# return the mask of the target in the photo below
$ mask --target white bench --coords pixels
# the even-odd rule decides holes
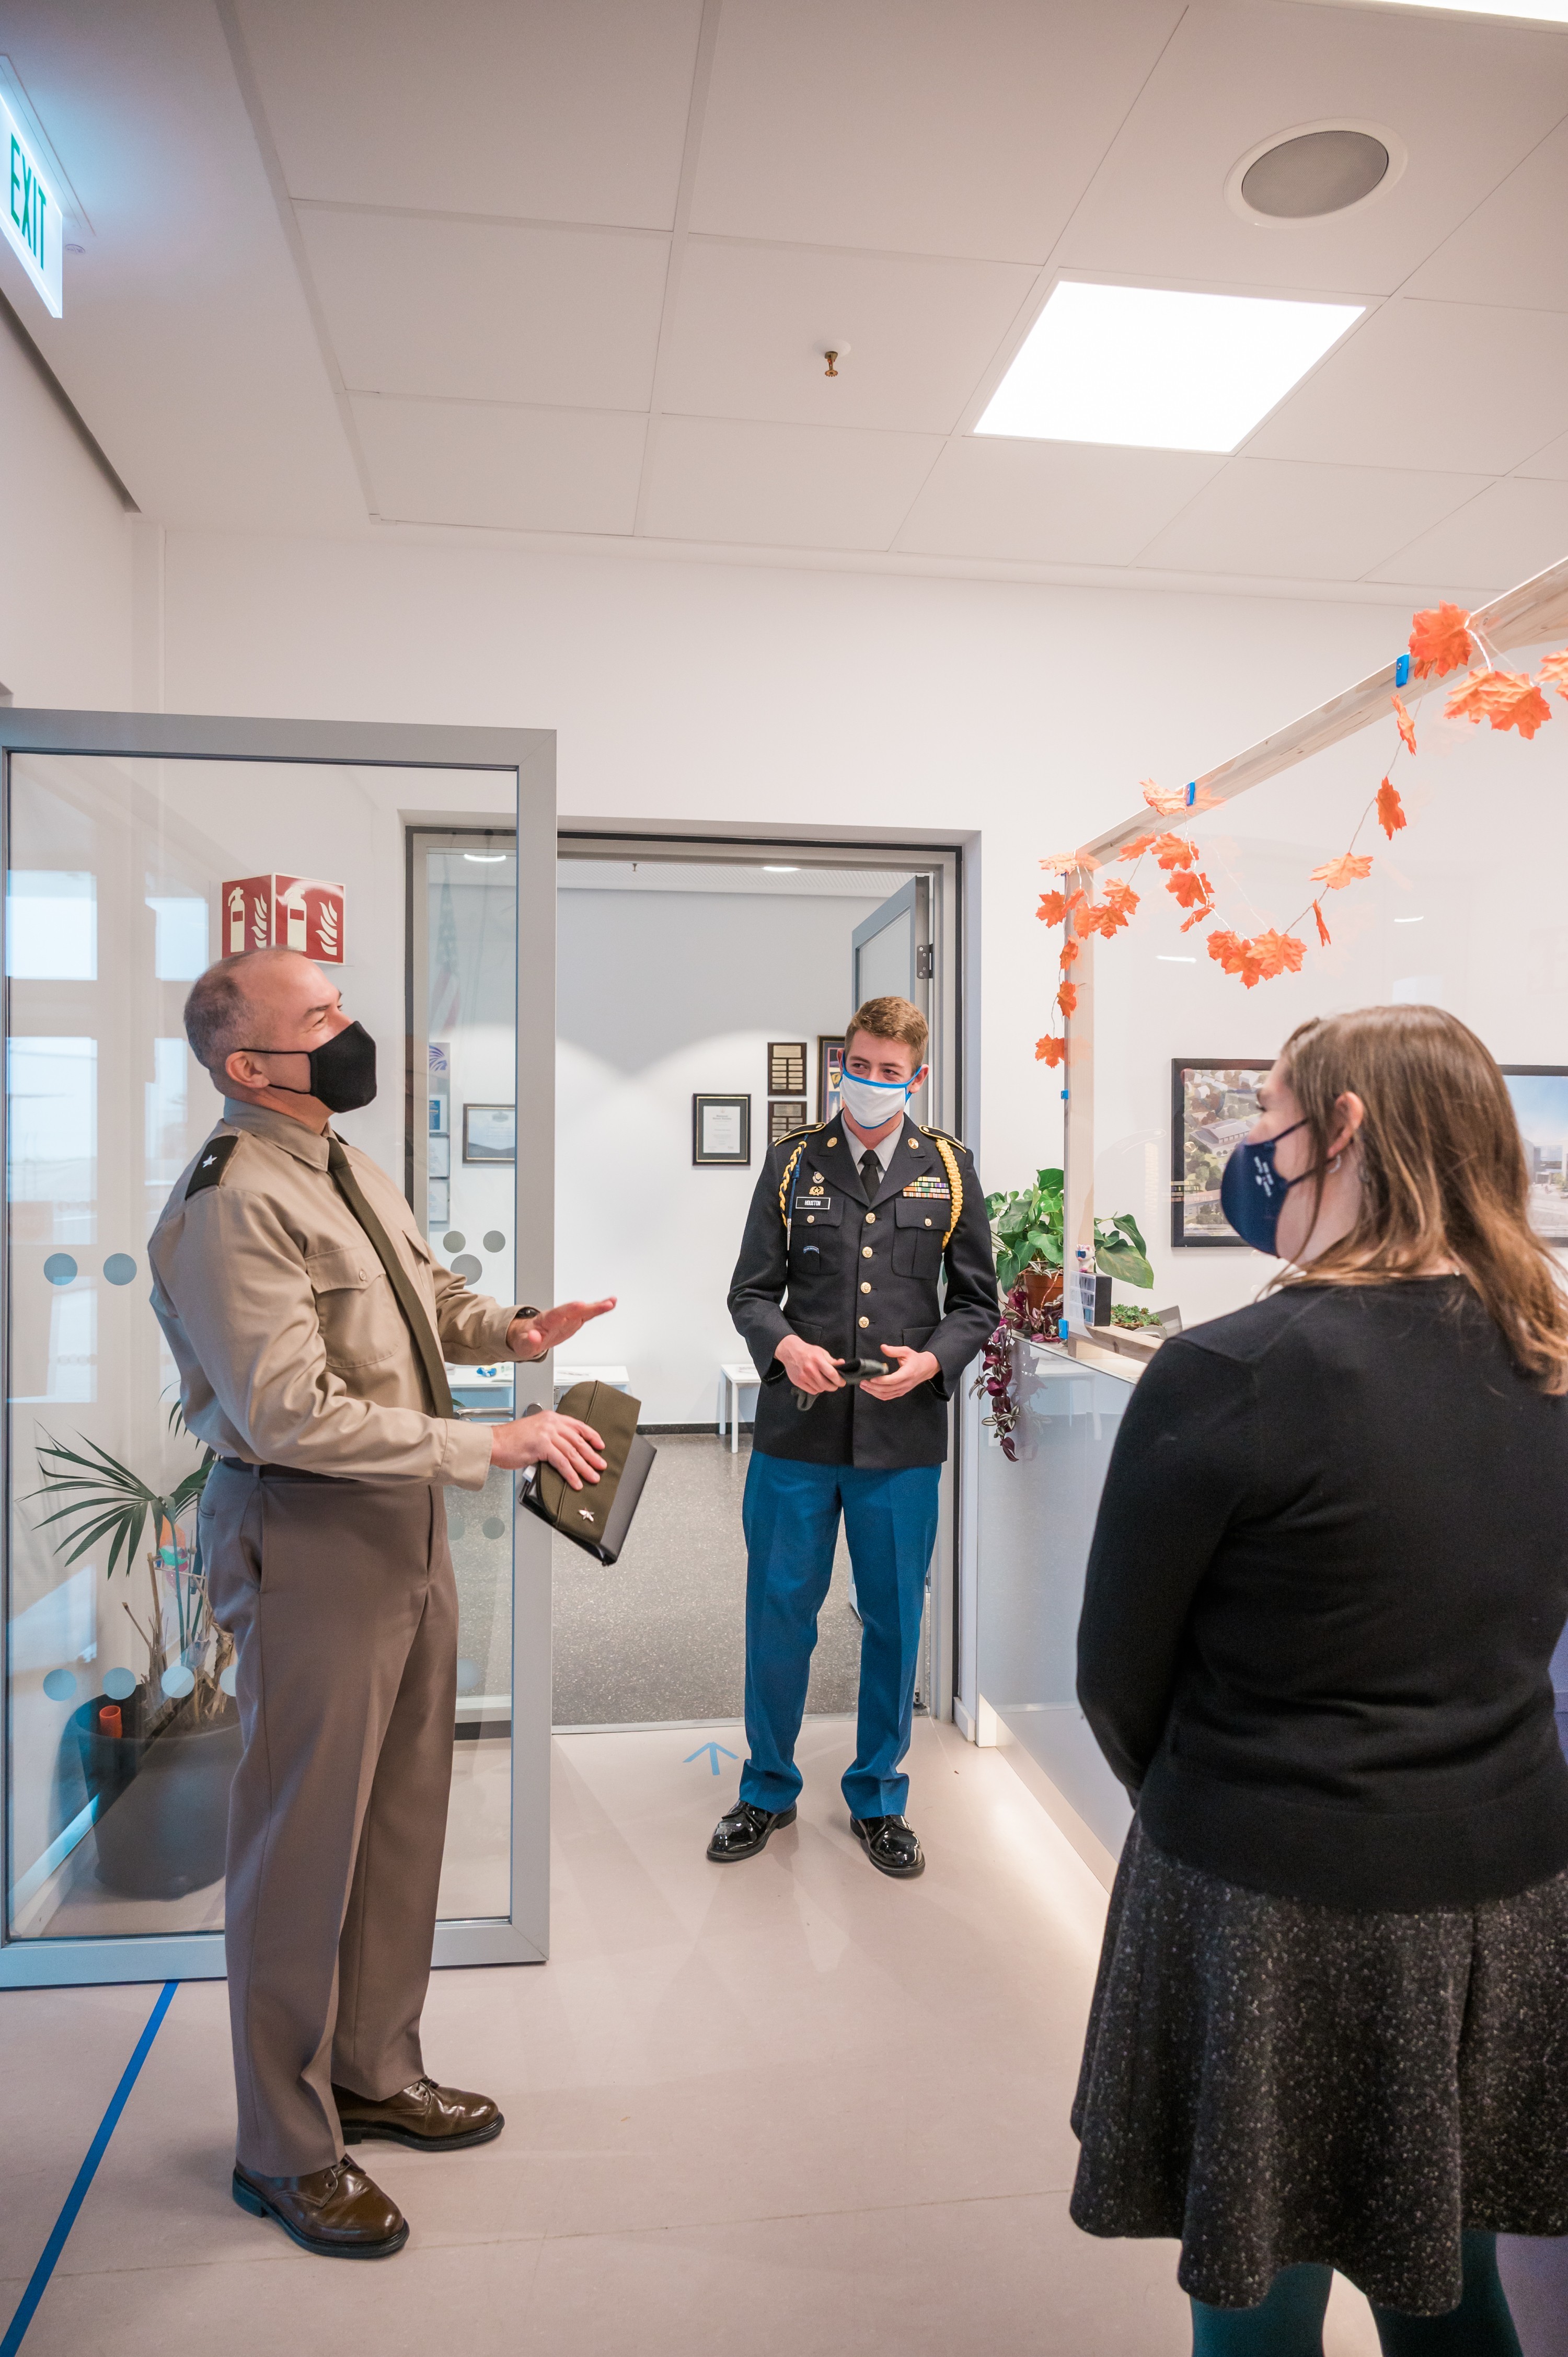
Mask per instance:
[[[716,1415],[716,1434],[722,1438],[728,1428],[732,1453],[738,1453],[743,1390],[759,1390],[759,1379],[749,1359],[722,1363],[720,1368]]]

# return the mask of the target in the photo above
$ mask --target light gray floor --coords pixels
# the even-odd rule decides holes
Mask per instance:
[[[553,1716],[556,1726],[620,1726],[657,1721],[738,1717],[743,1706],[746,1556],[741,1527],[741,1501],[750,1451],[746,1438],[737,1456],[712,1434],[654,1435],[658,1455],[625,1552],[615,1567],[603,1567],[559,1536],[553,1541]],[[848,1603],[848,1559],[842,1534],[830,1593],[822,1613],[807,1705],[810,1714],[843,1714],[855,1709],[861,1631]]]

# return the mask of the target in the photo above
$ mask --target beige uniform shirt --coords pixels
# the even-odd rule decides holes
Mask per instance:
[[[328,1172],[328,1140],[284,1114],[229,1099],[209,1140],[238,1137],[218,1182],[186,1196],[200,1152],[177,1180],[149,1243],[154,1306],[179,1372],[184,1417],[192,1433],[221,1456],[347,1478],[400,1478],[478,1489],[486,1480],[491,1448],[487,1426],[434,1417],[413,1341],[381,1260]],[[423,1300],[447,1361],[478,1365],[510,1357],[506,1334],[518,1311],[475,1294],[435,1263],[403,1195],[375,1163],[344,1142],[355,1175]]]

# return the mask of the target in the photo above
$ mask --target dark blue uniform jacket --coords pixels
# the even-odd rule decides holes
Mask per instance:
[[[950,1177],[935,1137],[906,1118],[882,1183],[869,1202],[856,1167],[861,1149],[840,1118],[770,1147],[754,1196],[727,1304],[761,1377],[754,1444],[764,1454],[803,1461],[894,1469],[941,1463],[947,1455],[948,1405],[963,1371],[996,1327],[999,1310],[990,1227],[972,1157],[958,1141],[949,1139],[962,1196],[957,1222],[944,1253],[953,1206]],[[791,1331],[844,1359],[875,1355],[885,1342],[933,1352],[941,1373],[896,1402],[877,1401],[854,1386],[818,1397],[809,1412],[797,1410],[793,1388],[774,1355],[780,1340]]]

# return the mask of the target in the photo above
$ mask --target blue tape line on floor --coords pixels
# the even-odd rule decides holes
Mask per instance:
[[[178,1986],[177,1981],[166,1982],[106,2110],[17,2307],[0,2343],[0,2357],[15,2357],[40,2302],[122,2113]]]

